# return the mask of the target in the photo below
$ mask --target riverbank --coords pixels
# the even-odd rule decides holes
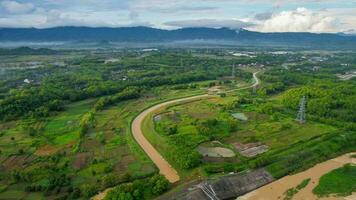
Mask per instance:
[[[312,190],[316,187],[319,182],[320,177],[329,172],[335,169],[339,168],[348,163],[356,164],[356,158],[352,158],[351,155],[355,155],[356,151],[352,153],[349,153],[316,165],[313,167],[303,172],[296,174],[284,177],[278,180],[264,186],[243,196],[237,198],[237,200],[272,200],[283,199],[285,195],[284,194],[288,189],[296,187],[299,184],[304,180],[309,178],[311,179],[308,185],[304,188],[299,191],[292,199],[299,200],[318,200],[316,199],[325,200],[356,200],[356,192],[352,196],[346,197],[333,197],[319,198],[313,194]]]

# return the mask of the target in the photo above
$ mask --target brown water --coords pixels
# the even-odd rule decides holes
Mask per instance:
[[[356,200],[356,193],[351,196],[347,197],[334,197],[318,198],[314,195],[312,191],[317,185],[321,176],[335,169],[339,168],[348,163],[356,164],[356,159],[351,157],[351,155],[356,154],[356,152],[350,153],[324,162],[316,165],[313,167],[303,172],[293,175],[284,177],[247,194],[243,196],[237,198],[237,200],[279,200],[284,198],[284,192],[289,189],[295,187],[299,184],[304,180],[310,178],[311,180],[307,186],[299,191],[293,198],[293,200],[318,200],[316,199],[325,200]]]

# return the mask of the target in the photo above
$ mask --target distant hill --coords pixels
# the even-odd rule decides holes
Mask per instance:
[[[44,42],[59,41],[101,41],[124,42],[140,42],[163,41],[185,40],[198,39],[233,39],[236,35],[236,31],[224,28],[219,29],[201,28],[187,28],[170,31],[146,27],[133,27],[111,28],[101,28],[79,27],[57,27],[55,28],[42,29],[28,28],[0,28],[0,41],[40,41]]]
[[[35,49],[27,47],[18,47],[20,48],[8,49],[0,49],[0,55],[50,55],[57,54],[58,52],[54,50],[43,48]]]
[[[221,28],[217,29],[211,28],[186,28],[174,30],[165,30],[146,27],[133,27],[111,28],[70,27],[57,27],[53,28],[42,29],[30,28],[0,28],[0,41],[5,42],[56,42],[100,42],[105,41],[109,44],[111,42],[133,42],[137,43],[152,42],[166,42],[179,41],[198,40],[231,41],[232,43],[247,44],[257,44],[255,43],[268,44],[299,45],[314,45],[325,47],[332,45],[347,46],[355,48],[356,44],[356,36],[347,36],[340,34],[335,34],[295,33],[266,33],[254,32],[242,29],[237,31],[226,28]]]

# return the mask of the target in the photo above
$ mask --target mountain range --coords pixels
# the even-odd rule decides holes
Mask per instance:
[[[60,42],[119,42],[140,43],[190,41],[228,41],[232,44],[244,44],[248,45],[253,44],[292,45],[311,46],[316,46],[325,47],[335,45],[342,47],[356,47],[356,36],[352,35],[323,33],[291,32],[281,33],[265,33],[249,31],[244,29],[236,30],[225,28],[185,28],[174,30],[166,30],[147,27],[129,27],[111,28],[103,27],[99,28],[83,27],[57,27],[53,28],[40,29],[32,28],[0,28],[0,42]]]

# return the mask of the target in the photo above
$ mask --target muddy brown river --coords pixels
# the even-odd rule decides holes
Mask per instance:
[[[284,198],[284,192],[289,189],[295,187],[299,184],[304,180],[310,178],[311,180],[307,186],[299,191],[293,198],[293,200],[350,200],[356,200],[356,193],[348,197],[334,197],[318,198],[314,195],[312,191],[317,185],[321,176],[335,169],[339,168],[348,163],[356,164],[356,159],[351,157],[351,155],[356,154],[356,152],[350,153],[324,162],[316,165],[313,167],[307,170],[297,174],[284,177],[262,187],[243,196],[237,198],[237,200],[279,200]]]

